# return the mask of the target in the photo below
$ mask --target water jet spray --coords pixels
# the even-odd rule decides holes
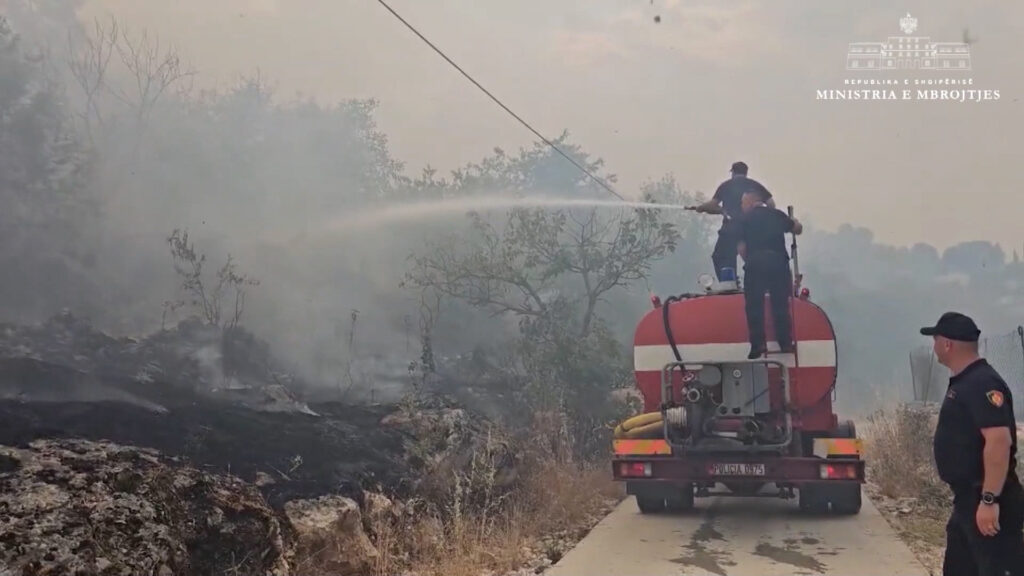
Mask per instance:
[[[386,225],[419,221],[431,217],[439,217],[483,209],[527,207],[595,207],[676,210],[684,211],[691,209],[681,205],[650,202],[531,196],[523,197],[493,196],[475,196],[469,197],[384,205],[357,211],[329,221],[318,229],[297,234],[280,242],[291,245],[301,240],[310,241],[319,235],[345,235],[364,232]]]

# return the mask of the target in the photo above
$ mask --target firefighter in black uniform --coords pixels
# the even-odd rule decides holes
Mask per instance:
[[[959,313],[949,312],[941,317],[935,326],[921,329],[921,334],[933,337],[936,357],[952,374],[934,435],[934,456],[939,477],[950,486],[954,496],[953,509],[947,525],[947,541],[943,570],[944,576],[1024,576],[1024,490],[1016,473],[1016,425],[1011,391],[998,373],[978,352],[979,330],[972,319]]]
[[[767,353],[764,305],[765,293],[770,295],[772,315],[777,340],[782,352],[793,352],[793,345],[789,301],[794,289],[785,240],[785,233],[799,234],[803,231],[800,222],[781,211],[767,205],[759,191],[750,190],[743,194],[741,201],[742,215],[737,221],[738,252],[744,259],[746,312],[751,348],[748,358],[755,359]]]
[[[760,182],[747,177],[748,167],[744,162],[734,162],[731,168],[731,178],[721,183],[718,187],[712,199],[703,204],[689,208],[699,213],[722,214],[724,218],[718,234],[718,238],[712,254],[712,260],[718,280],[722,280],[722,269],[729,267],[736,271],[738,244],[736,220],[741,214],[741,198],[744,192],[751,190],[759,192],[764,202],[774,209],[774,200],[771,194]]]

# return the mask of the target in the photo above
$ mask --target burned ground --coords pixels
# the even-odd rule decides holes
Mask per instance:
[[[152,448],[168,455],[183,457],[193,465],[209,472],[232,474],[249,481],[256,481],[259,471],[274,479],[272,484],[261,486],[271,504],[279,505],[288,500],[330,493],[358,496],[362,486],[378,484],[386,491],[402,493],[411,473],[403,458],[402,434],[378,425],[385,410],[336,406],[317,406],[320,417],[290,413],[263,413],[227,404],[207,401],[173,408],[162,414],[119,402],[66,402],[24,403],[5,401],[0,404],[0,444],[20,446],[39,438],[82,438]]]
[[[439,370],[417,375],[411,394],[387,406],[325,401],[332,392],[301,381],[274,359],[267,346],[242,329],[226,330],[192,321],[140,338],[114,338],[67,312],[36,326],[0,324],[0,574],[36,576],[41,574],[195,576],[250,573],[280,576],[350,576],[418,569],[422,574],[472,573],[546,566],[590,528],[609,507],[606,468],[558,460],[566,451],[558,421],[525,409],[521,379],[480,356],[438,360]]]
[[[466,461],[465,449],[472,450],[471,436],[483,420],[455,407],[451,401],[433,396],[415,409],[433,418],[424,423],[394,416],[400,406],[347,405],[337,402],[306,403],[302,397],[303,383],[276,367],[265,347],[249,335],[227,334],[214,328],[190,323],[141,339],[116,339],[105,335],[68,313],[36,326],[0,326],[0,444],[23,447],[33,440],[49,438],[80,438],[155,449],[211,473],[228,473],[258,484],[270,503],[276,507],[291,499],[331,494],[359,497],[363,487],[402,497],[412,492],[431,464],[422,454],[424,426],[440,426],[432,434],[435,461]]]
[[[378,554],[365,536],[360,503],[412,498],[434,510],[443,509],[453,486],[467,472],[473,481],[483,460],[487,461],[487,492],[509,490],[517,480],[515,450],[491,432],[487,419],[436,393],[420,393],[397,404],[372,406],[305,400],[305,385],[275,365],[265,346],[249,335],[191,323],[141,339],[112,339],[67,313],[36,326],[0,326],[0,479],[6,496],[0,502],[0,560],[20,574],[41,574],[51,570],[85,574],[221,574],[236,570],[285,575],[309,562],[312,549],[343,547],[329,561],[338,574],[364,574]]]

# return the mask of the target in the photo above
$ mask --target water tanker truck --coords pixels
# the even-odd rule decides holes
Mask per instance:
[[[715,496],[798,498],[800,509],[809,512],[851,515],[860,512],[865,469],[861,444],[852,421],[840,421],[833,408],[837,369],[836,335],[825,310],[811,301],[808,290],[800,288],[801,276],[796,269],[790,309],[796,351],[781,353],[777,342],[770,342],[767,355],[749,361],[749,345],[743,292],[738,282],[716,282],[705,274],[700,280],[703,291],[660,299],[652,295],[652,309],[640,319],[634,334],[634,364],[636,384],[643,399],[644,413],[618,425],[613,442],[613,474],[635,498],[642,513],[693,509],[696,498]],[[767,335],[774,333],[770,314],[766,314]],[[795,241],[792,248],[796,268]]]

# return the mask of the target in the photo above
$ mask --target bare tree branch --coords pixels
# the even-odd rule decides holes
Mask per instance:
[[[185,96],[192,90],[195,71],[184,63],[173,47],[162,47],[159,37],[152,36],[144,29],[136,38],[112,16],[106,24],[97,19],[93,23],[93,31],[78,42],[69,34],[68,49],[68,66],[85,99],[85,110],[82,115],[89,138],[95,142],[96,129],[105,129],[102,95],[109,95],[133,112],[137,138],[143,134],[148,124],[149,115],[166,92],[175,88],[179,96]],[[111,65],[114,53],[127,74],[127,87],[115,80]]]
[[[581,304],[580,335],[585,337],[591,329],[597,305],[608,291],[645,277],[653,261],[674,250],[679,235],[673,225],[661,222],[653,212],[636,211],[630,216],[621,215],[602,221],[594,209],[584,217],[561,211],[517,209],[512,210],[503,232],[499,233],[489,224],[473,213],[472,234],[464,239],[452,238],[443,243],[433,244],[413,259],[413,267],[405,279],[416,286],[433,288],[441,293],[498,314],[511,313],[522,316],[543,317],[549,313],[551,304],[540,295],[568,278],[575,277],[582,286],[582,293],[573,297],[559,296]]]
[[[105,27],[98,18],[94,20],[94,32],[92,36],[86,35],[81,46],[77,48],[70,31],[68,35],[68,56],[67,61],[71,74],[85,97],[85,109],[81,114],[85,127],[87,136],[91,143],[95,143],[94,122],[102,132],[104,124],[104,119],[100,106],[100,94],[107,86],[107,77],[110,61],[118,41],[118,25],[116,20],[111,16],[109,27]]]
[[[168,88],[181,80],[194,76],[195,71],[184,64],[174,48],[162,49],[159,37],[150,38],[148,31],[143,30],[137,39],[131,37],[127,29],[121,28],[121,41],[116,46],[122,62],[132,76],[135,84],[135,93],[130,97],[121,92],[122,98],[135,106],[137,117],[137,127],[140,133],[144,130],[148,114]]]

